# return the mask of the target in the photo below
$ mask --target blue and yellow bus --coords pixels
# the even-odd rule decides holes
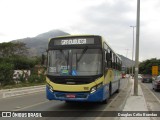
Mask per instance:
[[[65,36],[61,37],[51,38],[48,45],[48,60],[46,81],[47,81],[46,89],[46,93],[47,99],[52,100],[59,100],[68,102],[72,101],[83,102],[98,102],[107,103],[108,98],[115,92],[118,92],[120,87],[121,71],[121,66],[122,64],[121,59],[111,48],[103,39],[101,36],[95,35],[79,35],[75,36]]]

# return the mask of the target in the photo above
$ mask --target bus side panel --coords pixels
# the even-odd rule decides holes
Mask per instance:
[[[109,84],[105,84],[107,85],[104,85],[103,94],[103,100],[109,99]]]
[[[108,69],[107,72],[106,76],[105,77],[104,83],[109,85],[110,81],[112,85],[112,87],[111,94],[112,94],[117,91],[119,86],[118,87],[120,78],[120,72],[116,70],[112,69]],[[108,88],[107,93],[109,90]]]
[[[105,77],[104,80],[104,84],[108,84],[112,81],[113,77],[113,70],[111,69],[109,69],[105,72],[107,72]]]
[[[116,70],[114,70],[114,78],[112,84],[112,93],[116,92],[119,88],[119,83],[121,78],[120,73],[120,71]]]
[[[117,72],[116,70],[113,70],[113,74],[112,87],[112,93],[113,93],[118,89],[118,85]]]

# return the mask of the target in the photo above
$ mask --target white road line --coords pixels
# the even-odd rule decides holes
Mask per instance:
[[[17,96],[25,94],[28,94],[36,92],[45,91],[45,87],[33,87],[29,89],[19,89],[18,91],[18,89],[15,91],[13,91],[13,90],[1,93],[1,97],[4,98],[10,97]]]
[[[144,84],[140,84],[142,85],[147,89],[148,89],[151,94],[156,98],[159,103],[160,103],[160,101],[156,95],[146,86]]]
[[[2,89],[1,88],[0,93],[5,92],[13,91],[20,90],[28,89],[33,88],[39,88],[47,86],[45,85],[39,85],[37,86],[22,87],[16,88],[6,89]]]
[[[3,98],[0,98],[0,100],[12,99],[13,98],[18,98],[26,96],[35,94],[39,94],[41,92],[41,93],[45,93],[45,91],[37,91],[38,92],[34,92],[29,94],[24,94],[15,96]]]
[[[12,110],[13,111],[19,111],[29,108],[37,106],[48,102],[50,101],[48,100],[41,102],[28,106],[18,109]]]

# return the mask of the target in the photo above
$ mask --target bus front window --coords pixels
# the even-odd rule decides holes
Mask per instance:
[[[100,49],[89,49],[85,48],[83,49],[76,49],[58,50],[50,50],[48,54],[48,74],[55,76],[86,76],[97,75],[102,74],[102,53]]]

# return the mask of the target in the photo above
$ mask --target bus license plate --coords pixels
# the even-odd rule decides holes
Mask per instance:
[[[75,98],[75,94],[67,94],[66,97],[69,98]]]

